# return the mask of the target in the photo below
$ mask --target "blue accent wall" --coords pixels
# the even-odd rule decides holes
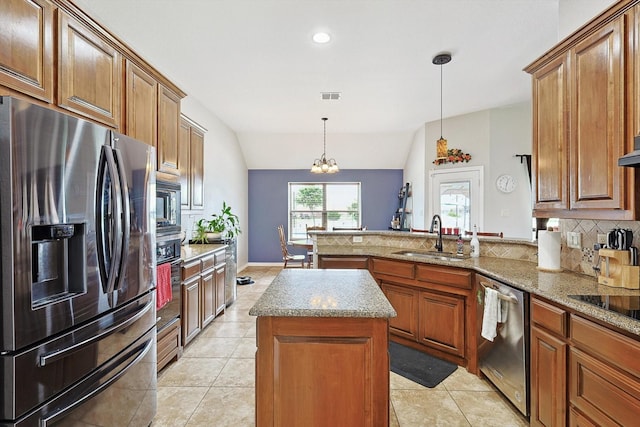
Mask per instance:
[[[275,262],[282,261],[282,257],[277,230],[278,225],[284,225],[286,232],[288,227],[288,182],[361,182],[361,205],[362,225],[371,230],[385,230],[389,228],[391,219],[398,206],[398,194],[403,185],[403,169],[362,170],[342,170],[336,175],[320,175],[312,174],[307,170],[248,170],[248,262]],[[290,249],[290,253],[304,253],[303,249]]]

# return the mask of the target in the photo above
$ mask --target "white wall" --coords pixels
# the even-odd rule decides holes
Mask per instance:
[[[248,198],[247,194],[248,182],[248,173],[245,161],[239,145],[236,134],[223,122],[200,104],[198,100],[193,97],[188,97],[182,100],[181,109],[182,113],[206,129],[204,148],[204,196],[205,206],[204,210],[182,211],[183,226],[187,232],[187,236],[191,236],[194,221],[202,217],[207,217],[221,209],[223,200],[227,203],[239,217],[241,227],[245,232],[238,237],[238,270],[242,269],[248,262],[248,248],[246,231],[248,227]]]
[[[425,186],[426,179],[425,172],[425,127],[420,127],[414,134],[408,155],[406,158],[403,173],[403,183],[409,182],[411,185],[411,196],[407,202],[407,208],[411,210],[411,215],[409,218],[409,226],[412,227],[422,229],[426,228],[424,218],[425,214],[424,209],[425,204],[424,197],[426,193]]]
[[[449,148],[458,148],[472,156],[470,163],[445,164],[436,166],[433,162],[436,156],[436,142],[440,137],[440,121],[425,123],[424,139],[419,141],[423,135],[421,130],[417,131],[405,165],[405,179],[413,183],[413,223],[416,228],[430,224],[430,203],[428,171],[434,169],[440,170],[459,167],[484,165],[484,224],[479,225],[481,229],[488,231],[501,231],[508,237],[531,239],[531,192],[525,167],[514,154],[531,154],[531,108],[528,102],[505,107],[477,112],[442,120],[442,136],[447,139]],[[495,179],[502,173],[510,173],[519,181],[516,191],[506,195],[498,191],[495,185]],[[417,180],[422,180],[422,190],[417,184]]]
[[[615,3],[617,2],[613,0],[559,0],[559,7],[558,42],[586,23]]]

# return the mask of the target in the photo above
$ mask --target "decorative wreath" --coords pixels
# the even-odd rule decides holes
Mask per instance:
[[[470,154],[461,152],[463,151],[455,148],[453,149],[447,149],[447,156],[442,158],[436,158],[433,162],[433,164],[438,165],[446,163],[450,163],[469,162],[472,158]]]

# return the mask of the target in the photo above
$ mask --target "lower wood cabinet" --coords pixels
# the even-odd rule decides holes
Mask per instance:
[[[381,427],[389,425],[389,378],[388,323],[386,318],[303,317],[278,317],[258,316],[257,321],[256,383],[256,425],[263,427],[274,426],[358,426]]]
[[[637,425],[640,407],[640,341],[573,313],[561,306],[542,300],[538,297],[531,297],[531,415],[530,422],[532,426],[556,426]]]
[[[223,247],[213,252],[206,254],[183,265],[182,270],[182,341],[185,346],[190,342],[207,326],[214,320],[216,316],[224,312],[225,306],[225,275],[226,271],[225,256],[225,248]]]
[[[397,317],[389,319],[390,331],[393,340],[421,349],[436,356],[441,357],[463,366],[477,366],[469,358],[476,358],[475,353],[467,350],[467,326],[475,324],[475,311],[466,309],[472,286],[472,273],[467,270],[444,266],[432,266],[425,264],[376,258],[371,259],[372,272],[385,295],[397,313]],[[471,322],[470,315],[474,318]]]

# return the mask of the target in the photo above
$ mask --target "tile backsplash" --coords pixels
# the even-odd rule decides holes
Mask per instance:
[[[593,247],[597,242],[597,235],[606,233],[615,228],[622,228],[632,230],[634,237],[634,246],[640,246],[640,221],[623,221],[591,220],[561,219],[559,222],[559,231],[561,231],[562,246],[561,255],[561,265],[563,269],[569,270],[584,274],[595,275],[593,268],[593,264],[597,259],[597,254]],[[577,232],[581,233],[581,249],[568,248],[566,237],[567,232]]]

